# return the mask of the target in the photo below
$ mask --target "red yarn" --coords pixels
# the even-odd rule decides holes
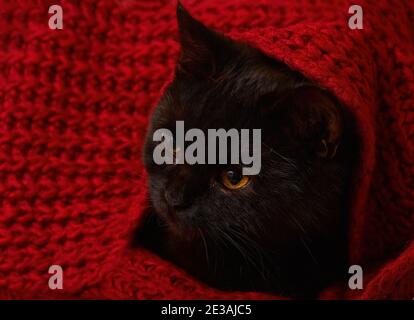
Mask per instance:
[[[162,0],[72,1],[0,1],[0,205],[0,298],[131,298],[135,299],[274,298],[271,294],[223,292],[207,287],[166,261],[147,251],[130,248],[129,243],[147,201],[146,181],[140,154],[149,114],[171,76],[178,50],[174,1]],[[414,55],[414,3],[410,1],[358,1],[364,10],[364,30],[348,29],[348,11],[351,1],[215,0],[189,1],[183,4],[198,18],[211,27],[254,45],[268,55],[283,61],[334,93],[356,116],[362,141],[362,152],[351,217],[349,238],[351,263],[360,264],[366,272],[364,291],[347,291],[347,283],[325,289],[320,298],[414,298],[414,292]],[[48,267],[54,264],[61,265],[64,271],[64,289],[52,291],[48,286]],[[56,3],[63,7],[64,30],[48,29],[48,7]]]

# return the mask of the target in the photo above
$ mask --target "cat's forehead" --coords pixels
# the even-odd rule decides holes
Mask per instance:
[[[181,120],[185,122],[186,127],[191,128],[209,129],[210,128],[242,128],[248,126],[251,121],[255,112],[254,107],[254,98],[246,95],[239,97],[235,95],[226,95],[225,91],[216,90],[200,85],[199,91],[190,93],[188,92],[182,92],[174,102],[168,105],[169,111],[169,121],[179,121]]]
[[[171,89],[169,93],[171,95],[166,106],[169,110],[169,117],[178,120],[183,120],[196,127],[216,126],[223,127],[227,125],[237,126],[253,116],[258,111],[257,103],[260,97],[273,89],[278,84],[270,77],[266,77],[261,73],[259,68],[244,68],[246,69],[230,72],[225,71],[219,74],[213,79],[205,81],[199,81],[188,79],[176,79],[176,83]]]
[[[238,120],[245,121],[246,116],[251,116],[257,111],[259,99],[269,94],[283,95],[285,91],[293,87],[299,77],[285,66],[270,59],[256,52],[252,53],[245,50],[239,54],[229,59],[228,63],[214,73],[204,79],[194,78],[189,75],[177,75],[170,89],[170,107],[175,109],[173,113],[176,117],[187,118],[192,121],[199,120],[204,123],[210,121],[219,122],[225,120],[225,123]]]

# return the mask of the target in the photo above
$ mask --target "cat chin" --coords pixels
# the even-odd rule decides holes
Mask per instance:
[[[188,226],[185,226],[177,224],[168,224],[170,233],[172,235],[176,238],[182,240],[180,241],[190,242],[194,241],[199,238],[199,229]]]
[[[200,231],[202,228],[197,226],[193,224],[185,223],[179,220],[174,220],[166,218],[163,218],[166,224],[169,235],[174,239],[190,243],[199,239]]]
[[[169,212],[167,217],[166,220],[167,224],[172,228],[170,229],[176,233],[188,233],[190,234],[194,232],[197,232],[198,229],[203,229],[203,227],[202,223],[198,220],[194,219],[190,217],[179,217],[177,213],[175,212]]]

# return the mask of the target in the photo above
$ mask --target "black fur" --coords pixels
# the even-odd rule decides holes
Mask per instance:
[[[148,247],[212,286],[227,290],[255,290],[302,297],[311,297],[323,286],[346,275],[346,222],[348,207],[348,189],[352,179],[353,165],[357,149],[351,119],[332,96],[283,64],[273,60],[244,44],[234,42],[210,30],[190,16],[183,8],[179,6],[178,13],[182,51],[174,79],[154,111],[149,129],[143,157],[148,172],[151,203],[146,222],[137,235],[137,243]],[[195,128],[262,128],[262,168],[259,175],[253,176],[249,185],[239,190],[227,190],[220,181],[220,173],[235,166],[213,165],[157,165],[153,163],[152,154],[155,144],[152,140],[152,133],[159,128],[168,128],[174,131],[176,120],[184,120],[186,129]]]

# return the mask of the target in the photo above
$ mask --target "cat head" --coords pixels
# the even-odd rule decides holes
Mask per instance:
[[[177,65],[174,78],[153,112],[144,149],[144,163],[149,174],[149,188],[151,203],[155,210],[177,236],[191,238],[200,228],[213,238],[223,232],[242,232],[245,236],[281,252],[302,245],[303,239],[328,238],[340,229],[345,195],[345,182],[349,175],[347,157],[349,152],[345,135],[347,128],[344,112],[333,96],[284,64],[264,55],[260,51],[245,44],[234,41],[210,29],[194,19],[180,4],[177,11],[181,52]],[[166,128],[174,132],[176,121],[184,121],[186,129],[198,128],[204,131],[208,129],[246,129],[258,128],[262,130],[261,161],[261,171],[257,176],[243,177],[240,165],[156,165],[153,160],[153,151],[158,142],[153,142],[153,134],[157,129]]]

